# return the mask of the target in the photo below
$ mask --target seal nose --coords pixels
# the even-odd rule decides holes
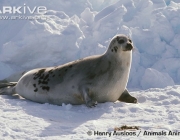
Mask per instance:
[[[129,50],[132,50],[133,48],[132,44],[130,43],[128,43],[126,47],[128,51]]]

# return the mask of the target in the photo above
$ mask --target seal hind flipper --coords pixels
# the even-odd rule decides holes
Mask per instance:
[[[118,100],[122,102],[131,103],[137,103],[137,99],[129,94],[129,93],[127,89],[125,89],[125,90],[119,98]]]
[[[15,94],[15,87],[17,83],[18,82],[12,82],[8,83],[0,83],[0,95],[11,95]]]

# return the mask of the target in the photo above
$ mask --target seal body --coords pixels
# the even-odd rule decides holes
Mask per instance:
[[[130,69],[132,56],[132,51],[133,47],[132,43],[130,39],[124,35],[116,35],[111,41],[108,49],[103,55],[92,56],[55,67],[41,68],[32,70],[24,74],[19,80],[14,88],[14,93],[17,93],[23,97],[30,100],[41,103],[47,103],[59,105],[63,105],[61,103],[78,105],[81,104],[86,104],[88,107],[95,106],[97,102],[101,103],[106,102],[113,102],[117,101],[126,90]],[[133,103],[137,102],[137,99],[132,100]],[[131,97],[128,93],[128,97]]]

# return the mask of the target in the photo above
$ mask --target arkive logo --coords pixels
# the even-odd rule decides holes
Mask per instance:
[[[4,6],[1,8],[0,9],[0,14],[35,14],[33,13],[41,14],[45,14],[47,12],[47,8],[44,6],[38,6],[30,7],[25,4],[22,6]]]

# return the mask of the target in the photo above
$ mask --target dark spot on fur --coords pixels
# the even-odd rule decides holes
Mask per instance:
[[[118,47],[116,46],[115,45],[114,49],[117,54]]]
[[[38,84],[41,84],[43,82],[40,80],[39,79]]]
[[[43,81],[40,83],[44,84],[48,84],[48,82],[47,81]]]
[[[49,74],[47,74],[44,78],[45,81],[49,76]]]
[[[36,84],[33,84],[34,87],[36,87]]]
[[[37,71],[39,72],[32,74],[36,76],[33,78],[35,80],[40,77],[44,75],[42,75],[45,71],[45,69],[40,69],[42,70]]]
[[[38,71],[38,75],[39,73],[40,75],[45,72],[45,69],[42,69]]]
[[[73,89],[76,87],[72,86]]]
[[[52,69],[47,72],[50,74],[54,73],[53,72],[53,69]]]
[[[43,75],[38,79],[43,79],[44,77],[44,73]]]
[[[110,50],[113,52],[113,49]]]
[[[116,41],[114,39],[112,42],[112,45],[114,45]]]
[[[61,76],[61,74],[58,75]]]
[[[72,68],[72,65],[70,65],[69,68]]]
[[[36,73],[32,74],[34,75],[38,74]]]
[[[55,75],[52,75],[52,77],[55,77]]]
[[[34,91],[35,92],[39,91],[38,90],[37,87]]]
[[[45,90],[49,91],[50,89],[50,87],[46,86],[41,86],[43,90]]]
[[[65,69],[65,73],[67,70],[68,69]]]
[[[132,41],[133,40],[129,39],[129,42],[132,43]]]

